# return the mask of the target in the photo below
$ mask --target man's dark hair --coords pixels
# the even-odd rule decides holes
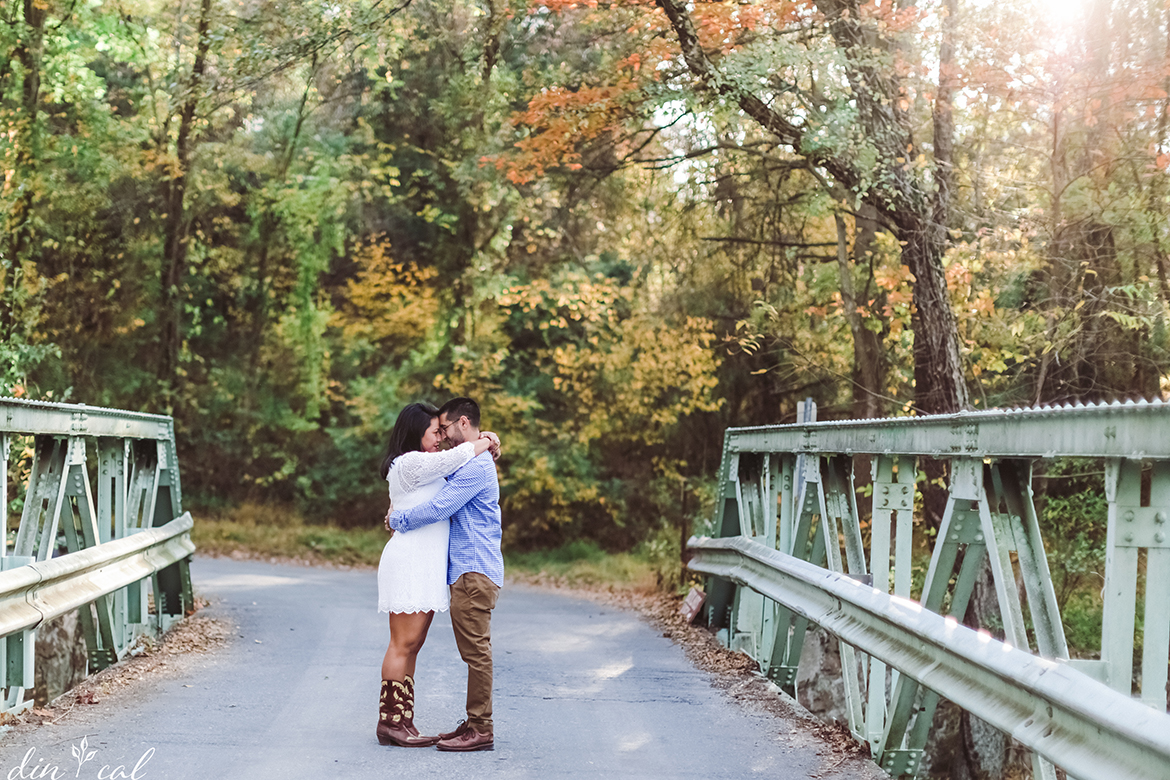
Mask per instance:
[[[389,437],[388,452],[381,465],[380,473],[384,480],[387,476],[394,459],[407,452],[419,451],[421,447],[421,438],[435,418],[439,416],[439,411],[430,403],[421,402],[411,404],[401,410]]]
[[[465,397],[456,397],[443,404],[439,410],[439,415],[446,415],[447,421],[451,422],[465,416],[474,428],[480,428],[480,410],[478,404],[472,399]]]

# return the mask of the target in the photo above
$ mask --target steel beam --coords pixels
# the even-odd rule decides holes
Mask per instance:
[[[1131,402],[1094,405],[960,413],[948,415],[737,428],[727,429],[726,444],[731,453],[782,452],[817,454],[924,455],[940,458],[1045,458],[1059,456],[1170,459],[1170,404],[1161,401]]]
[[[0,397],[0,430],[28,435],[81,436],[173,440],[173,420],[167,416],[141,413],[76,404],[52,403]]]

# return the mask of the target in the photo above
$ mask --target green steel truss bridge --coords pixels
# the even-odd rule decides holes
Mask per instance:
[[[1170,631],[1170,403],[1132,402],[729,429],[725,437],[713,538],[691,538],[691,568],[712,575],[707,602],[709,620],[731,646],[750,654],[780,687],[792,693],[807,625],[817,623],[839,639],[850,729],[887,773],[895,777],[915,775],[939,697],[945,697],[1032,749],[1034,777],[1055,780],[1057,765],[1077,779],[1170,778],[1170,716],[1166,715]],[[1104,459],[1108,519],[1103,626],[1098,660],[1070,659],[1030,485],[1035,461],[1064,456]],[[911,554],[915,546],[914,507],[921,456],[948,462],[948,497],[919,600],[911,600]],[[960,625],[981,568],[990,564],[1005,641]],[[855,466],[867,461],[872,479],[868,533],[863,533],[855,485]],[[1134,686],[1135,622],[1141,582],[1145,607],[1140,685]]]
[[[78,405],[0,398],[0,448],[3,470],[0,482],[0,505],[7,517],[11,446],[19,435],[32,449],[29,473],[12,475],[28,483],[15,540],[0,547],[0,711],[21,711],[33,703],[24,693],[33,687],[35,635],[38,625],[76,609],[86,638],[90,672],[101,670],[121,658],[140,635],[160,633],[193,608],[189,563],[194,547],[189,537],[193,518],[181,511],[181,492],[172,418]],[[63,536],[67,554],[59,555],[58,540]],[[148,607],[151,594],[157,607],[152,615]]]
[[[840,640],[850,730],[891,777],[915,775],[938,698],[946,697],[1032,749],[1034,777],[1055,780],[1058,766],[1074,779],[1170,778],[1170,716],[1166,715],[1170,631],[1170,405],[1157,402],[968,413],[947,416],[819,423],[730,429],[725,438],[713,537],[691,539],[691,568],[711,575],[706,611],[710,623],[731,647],[747,652],[780,687],[792,692],[808,625],[819,624]],[[79,610],[92,672],[125,656],[137,636],[160,632],[192,609],[190,517],[183,512],[173,424],[169,417],[82,406],[0,399],[4,481],[0,499],[7,508],[11,444],[17,440],[31,449],[29,473],[12,474],[13,482],[27,484],[20,524],[0,558],[0,711],[27,708],[37,626],[71,610]],[[1063,456],[1103,458],[1109,511],[1102,639],[1098,660],[1070,660],[1031,492],[1033,462]],[[949,495],[919,600],[911,599],[915,504],[920,456],[948,461]],[[959,625],[984,562],[990,563],[1005,641]],[[853,471],[866,464],[872,473],[868,526],[864,534]],[[1140,686],[1133,682],[1138,597],[1145,598]]]

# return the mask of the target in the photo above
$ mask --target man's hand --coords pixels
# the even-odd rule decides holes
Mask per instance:
[[[392,502],[389,508],[384,519],[384,524],[387,531],[392,531],[390,524],[390,515],[393,511],[393,507]]]

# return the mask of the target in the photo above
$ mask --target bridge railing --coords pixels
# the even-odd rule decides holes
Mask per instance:
[[[0,546],[0,711],[26,708],[25,690],[34,686],[34,651],[37,628],[46,621],[77,608],[86,641],[90,672],[102,669],[122,657],[140,635],[160,633],[194,606],[189,569],[192,519],[181,511],[181,490],[172,418],[168,417],[77,405],[0,398],[0,452],[2,459],[0,502],[5,522],[4,544]],[[20,521],[13,534],[8,527],[9,483],[19,486],[27,480]],[[150,615],[149,598],[153,593],[155,614]]]
[[[708,618],[713,628],[726,630],[727,644],[754,657],[772,680],[793,694],[803,641],[810,621],[823,626],[840,640],[848,726],[858,739],[868,743],[879,765],[893,776],[915,775],[941,694],[1032,748],[1034,777],[1055,779],[1054,763],[1078,778],[1170,778],[1170,719],[1167,710],[1167,671],[1170,664],[1170,462],[1170,404],[1133,403],[729,429],[725,441],[713,540],[691,539],[692,569],[715,575],[708,587]],[[1033,461],[1063,456],[1104,458],[1108,520],[1100,659],[1070,660],[1031,489]],[[948,461],[949,492],[919,601],[911,601],[914,502],[920,456]],[[989,563],[1005,637],[1004,643],[960,626],[947,615],[964,616],[981,569]],[[870,461],[873,493],[867,536],[863,534],[854,481],[855,458]],[[1139,685],[1133,683],[1136,617],[1140,582],[1144,583],[1143,650]]]

